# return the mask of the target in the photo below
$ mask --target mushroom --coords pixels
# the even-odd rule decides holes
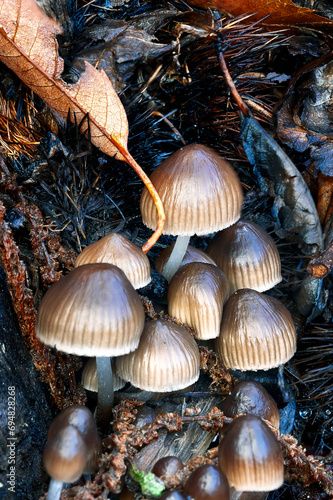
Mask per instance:
[[[135,289],[141,288],[149,284],[151,280],[149,259],[143,251],[124,236],[118,233],[111,233],[89,245],[80,253],[75,262],[75,268],[84,264],[101,263],[107,263],[115,265],[122,270]]]
[[[250,221],[240,220],[233,225],[217,233],[207,247],[207,252],[226,275],[229,281],[231,288],[231,293],[239,289],[246,288],[250,288],[262,292],[273,287],[282,280],[281,273],[281,263],[277,247],[269,234],[260,226]]]
[[[51,423],[49,428],[47,441],[52,441],[59,433],[62,429],[70,425],[76,428],[80,433],[87,448],[87,454],[86,461],[83,472],[85,474],[90,474],[96,470],[98,456],[101,450],[101,439],[98,433],[95,419],[91,411],[87,407],[79,405],[74,405],[64,409]]]
[[[170,476],[176,474],[180,470],[184,468],[182,461],[178,457],[174,456],[167,456],[157,460],[152,469],[152,473],[161,478],[163,476]]]
[[[172,253],[162,273],[169,281],[179,267],[187,248],[190,237],[195,234],[200,235],[206,235],[230,226],[239,219],[243,199],[241,186],[236,173],[227,161],[223,159],[212,149],[199,144],[190,144],[177,151],[161,163],[153,172],[150,178],[159,193],[165,210],[166,218],[163,234],[177,235],[177,239]],[[144,189],[142,193],[140,205],[143,223],[152,229],[156,226],[156,211],[153,204],[150,200],[148,190]]]
[[[166,320],[156,320],[147,322],[143,331],[138,348],[133,352],[116,358],[116,373],[122,378],[129,381],[135,386],[143,390],[159,392],[168,392],[178,390],[187,387],[198,380],[200,372],[200,356],[198,347],[193,337],[184,328]]]
[[[230,490],[228,480],[224,472],[214,465],[207,464],[198,467],[191,473],[184,486],[184,492],[186,495],[194,500],[229,500],[230,496]]]
[[[220,335],[215,341],[216,350],[223,364],[229,369],[250,370],[267,370],[281,365],[289,360],[294,354],[296,350],[296,331],[291,315],[283,304],[275,298],[250,289],[242,289],[233,293],[224,306]]]
[[[97,371],[96,358],[91,358],[86,364],[83,369],[82,374],[81,381],[84,388],[89,391],[98,393],[98,382]],[[111,362],[112,375],[113,381],[113,390],[116,391],[122,389],[126,385],[126,381],[122,380],[115,372],[113,365]]]
[[[98,384],[99,389],[96,416],[101,427],[109,424],[113,402],[113,394],[112,371],[109,357],[121,355],[133,351],[138,345],[145,321],[144,311],[140,298],[121,269],[111,264],[100,264],[88,264],[78,267],[62,278],[49,289],[43,298],[39,308],[36,329],[36,336],[45,344],[56,348],[67,353],[85,356],[96,356],[97,362]]]
[[[72,425],[65,425],[52,439],[48,441],[44,449],[43,460],[45,468],[51,478],[48,489],[47,500],[56,500],[60,499],[63,483],[71,483],[78,480],[84,471],[87,462],[88,454],[87,447],[81,434],[77,428]]]
[[[182,266],[192,262],[201,262],[214,265],[216,266],[216,264],[212,258],[206,253],[201,250],[194,247],[190,245],[188,245],[184,256],[182,261],[180,265]],[[155,260],[156,269],[160,273],[162,273],[166,263],[169,259],[175,244],[175,241],[168,247],[163,249]]]
[[[188,498],[180,492],[176,490],[170,490],[165,492],[164,492],[162,496],[161,495],[160,500],[188,500]]]
[[[240,492],[247,491],[268,491],[277,489],[283,484],[284,476],[284,460],[280,445],[276,437],[265,422],[260,418],[254,415],[245,415],[234,419],[229,425],[218,447],[218,460],[220,469],[224,472],[228,479],[230,486],[233,486],[235,490]]]
[[[215,338],[219,336],[223,309],[223,305],[229,296],[229,286],[228,281],[225,275],[217,266],[200,262],[193,262],[180,267],[170,282],[168,292],[168,310],[170,315],[180,320],[185,324],[189,325],[195,332],[196,338],[206,340]]]
[[[252,380],[243,380],[234,386],[222,403],[221,408],[225,416],[233,418],[234,417],[241,414],[250,414],[255,415],[267,421],[278,431],[280,418],[279,417],[279,412],[275,400],[259,382]],[[224,432],[227,426],[224,426],[222,429]]]

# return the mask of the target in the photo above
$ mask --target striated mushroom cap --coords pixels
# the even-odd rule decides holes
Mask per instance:
[[[198,347],[193,337],[182,327],[165,320],[157,320],[146,323],[138,348],[133,353],[116,358],[116,373],[122,378],[129,381],[135,386],[147,391],[166,392],[182,389],[196,382],[199,377],[200,369],[200,356]]]
[[[43,343],[68,353],[89,356],[116,356],[132,351],[137,347],[145,322],[144,310],[140,298],[120,268],[110,264],[86,264],[75,269],[55,283],[46,293],[39,308],[36,329],[36,335]]]
[[[229,286],[228,281],[224,273],[216,266],[200,262],[192,262],[181,267],[172,278],[169,285],[168,294],[168,306],[169,314],[174,317],[193,328],[196,334],[196,338],[206,340],[215,338],[219,336],[223,309],[223,305],[229,296]]]
[[[219,466],[228,478],[229,484],[239,491],[270,491],[278,488],[283,485],[284,475],[284,460],[280,445],[275,435],[263,421],[258,416],[251,415],[237,417],[228,427],[218,447],[218,454]]]
[[[145,287],[151,280],[149,259],[143,251],[124,236],[118,233],[111,233],[88,246],[80,253],[75,262],[75,268],[84,264],[101,263],[107,263],[112,264],[122,269],[128,279],[135,289]]]
[[[205,235],[229,226],[239,219],[243,198],[241,185],[236,173],[227,161],[222,158],[212,149],[199,144],[190,144],[177,151],[161,163],[153,172],[150,177],[162,201],[166,216],[163,234],[187,236],[195,234],[200,235]],[[157,212],[153,201],[146,188],[143,189],[140,206],[143,222],[148,228],[155,229],[157,222]]]
[[[249,288],[262,292],[273,287],[282,280],[281,273],[281,263],[279,253],[274,241],[266,231],[261,227],[253,222],[244,220],[240,220],[233,225],[217,233],[208,245],[207,252],[226,275],[229,281],[232,293],[238,289]]]
[[[283,304],[276,299],[251,289],[241,289],[231,295],[224,307],[220,335],[216,340],[216,350],[222,362],[227,368],[243,370],[266,370],[280,365],[288,361],[294,354],[296,350],[296,331],[291,315]]]
[[[97,373],[96,358],[91,358],[86,364],[83,369],[81,381],[84,388],[87,390],[94,392],[98,392],[98,380]],[[112,377],[113,381],[113,387],[114,391],[120,390],[122,388],[126,385],[126,382],[116,375],[114,365],[112,362],[112,369],[113,373]],[[110,363],[114,360],[110,359]]]

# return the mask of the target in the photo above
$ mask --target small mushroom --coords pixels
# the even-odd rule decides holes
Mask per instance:
[[[177,151],[161,163],[153,172],[150,178],[157,190],[164,206],[166,217],[163,234],[177,235],[177,239],[172,253],[162,273],[165,277],[169,281],[179,267],[187,248],[191,236],[195,234],[200,235],[209,234],[229,226],[239,219],[243,198],[241,185],[236,173],[228,162],[220,157],[214,150],[199,144],[190,144]],[[140,205],[143,223],[151,229],[156,228],[156,210],[149,197],[148,189],[143,189]]]
[[[218,337],[220,330],[223,309],[223,305],[229,296],[229,286],[228,281],[225,275],[217,266],[200,262],[193,262],[180,267],[171,280],[169,285],[168,294],[168,310],[170,315],[180,320],[185,324],[189,325],[195,332],[196,338],[206,340]]]
[[[261,418],[253,415],[245,415],[237,418],[229,425],[218,447],[218,459],[220,469],[224,472],[228,479],[230,486],[234,487],[236,491],[269,491],[277,489],[283,484],[284,476],[284,460],[280,445],[275,435]]]
[[[116,358],[116,373],[123,379],[129,381],[135,386],[146,391],[165,392],[175,391],[187,387],[198,380],[200,372],[200,356],[198,347],[193,337],[182,327],[165,320],[156,320],[146,323],[138,348],[133,352]]]
[[[278,250],[273,239],[263,228],[253,222],[244,220],[240,220],[231,226],[218,232],[211,241],[207,248],[207,252],[226,275],[230,284],[231,289],[231,293],[239,289],[246,288],[250,288],[262,292],[273,287],[282,280],[281,273],[281,263]]]
[[[81,380],[83,387],[87,390],[94,392],[98,392],[98,380],[97,371],[96,358],[91,358],[86,364],[83,369],[82,374]],[[126,385],[126,381],[122,380],[115,372],[113,365],[111,362],[112,373],[113,379],[113,390],[116,391],[122,389]]]
[[[86,461],[83,472],[85,474],[92,474],[96,469],[98,457],[101,450],[101,439],[98,433],[96,422],[92,413],[87,407],[79,405],[73,405],[62,410],[60,414],[51,422],[48,433],[48,441],[52,441],[60,432],[64,428],[70,425],[76,428],[80,433],[87,448],[87,454]]]
[[[152,473],[161,478],[163,476],[170,476],[176,474],[180,470],[184,468],[182,461],[178,457],[174,456],[167,456],[158,460],[154,465],[152,469]]]
[[[296,332],[293,320],[289,312],[283,304],[275,298],[250,289],[242,289],[233,293],[224,306],[220,335],[215,341],[216,350],[223,364],[228,368],[236,370],[267,370],[283,364],[293,356],[296,350]]]
[[[57,432],[53,438],[47,442],[44,450],[43,461],[45,468],[51,478],[48,490],[47,500],[56,500],[60,499],[63,483],[71,483],[77,481],[83,473],[86,466],[88,455],[87,447],[81,434],[77,428],[72,425],[67,425]]]
[[[43,343],[64,352],[91,357],[96,356],[99,389],[96,415],[99,425],[104,427],[109,424],[113,402],[113,386],[110,356],[117,356],[133,351],[138,346],[145,320],[144,310],[140,298],[121,269],[111,264],[98,263],[81,265],[62,278],[49,289],[43,298],[39,308],[36,329],[36,335]]]
[[[149,259],[143,251],[124,236],[118,233],[111,233],[89,245],[80,253],[75,262],[75,268],[84,264],[101,263],[107,263],[112,264],[123,270],[127,278],[135,289],[141,288],[150,283],[151,279]]]
[[[231,390],[229,394],[222,403],[221,408],[225,416],[230,417],[234,417],[243,413],[255,415],[267,421],[278,430],[279,428],[279,412],[275,400],[260,383],[254,380],[244,380],[237,383]]]
[[[229,500],[230,496],[230,490],[228,480],[224,472],[213,465],[207,464],[198,467],[191,473],[184,486],[184,492],[186,495],[194,500]]]

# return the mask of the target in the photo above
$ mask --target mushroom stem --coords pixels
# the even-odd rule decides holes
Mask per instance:
[[[190,236],[178,236],[175,243],[174,247],[168,261],[167,261],[162,272],[163,276],[167,279],[168,283],[181,265],[182,261],[187,249],[190,240]]]
[[[58,500],[60,499],[63,486],[63,482],[55,479],[51,478],[49,484],[47,495],[47,500]]]
[[[96,413],[96,419],[98,427],[105,429],[109,426],[111,418],[113,404],[114,400],[113,377],[110,357],[96,357],[97,374],[98,382],[98,399]]]

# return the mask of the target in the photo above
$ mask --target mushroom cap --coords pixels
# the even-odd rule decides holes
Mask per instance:
[[[214,265],[216,266],[216,264],[212,258],[207,254],[201,250],[194,247],[190,245],[188,245],[187,249],[184,256],[181,264],[182,266],[192,262],[201,262]],[[175,244],[175,241],[168,247],[163,249],[155,260],[156,269],[161,274],[170,256]]]
[[[74,405],[63,409],[60,414],[51,422],[48,433],[48,442],[55,438],[58,433],[64,428],[69,425],[75,427],[81,434],[87,448],[87,455],[85,467],[83,472],[88,474],[94,472],[96,469],[98,455],[101,450],[101,439],[98,433],[95,419],[91,411],[86,406]]]
[[[56,434],[52,439],[48,441],[45,447],[43,457],[43,461],[45,468],[50,476],[54,479],[66,483],[70,483],[79,479],[84,471],[87,459],[87,448],[83,438],[78,429],[71,425],[67,425]]]
[[[115,265],[121,268],[135,289],[141,288],[147,285],[151,280],[149,259],[143,251],[124,236],[118,233],[110,233],[99,240],[87,246],[78,256],[75,262],[75,268],[84,264],[101,263],[107,263]]]
[[[214,465],[208,464],[200,466],[192,471],[184,486],[184,492],[188,498],[192,498],[194,500],[229,500],[230,496],[230,490],[228,480],[224,472]]]
[[[294,354],[296,350],[296,330],[290,313],[282,303],[276,299],[251,289],[243,289],[234,292],[225,304],[222,319],[220,336],[215,341],[216,350],[222,362],[227,368],[243,370],[266,370],[280,365],[288,361]]]
[[[78,267],[62,278],[49,289],[43,298],[39,308],[36,329],[36,335],[43,343],[68,353],[87,356],[116,356],[130,352],[137,347],[145,320],[144,310],[140,298],[121,269],[112,264],[88,264]]]
[[[116,373],[122,378],[129,381],[135,386],[147,391],[164,392],[173,391],[184,388],[195,382],[199,378],[200,370],[200,356],[198,347],[193,337],[182,327],[165,320],[157,320],[146,323],[138,348],[134,352],[116,358]]]
[[[184,465],[178,457],[174,456],[167,456],[159,459],[154,465],[152,469],[152,473],[161,478],[163,476],[170,476],[176,474],[180,470],[184,469]]]
[[[161,163],[153,172],[150,177],[162,201],[166,216],[163,234],[187,236],[195,234],[200,235],[205,235],[229,226],[239,219],[243,198],[241,185],[236,173],[227,161],[223,159],[213,150],[205,146],[197,144],[190,144],[177,151]],[[143,222],[148,228],[155,229],[157,224],[157,212],[153,201],[147,189],[143,189],[140,206]]]
[[[174,317],[193,328],[196,334],[196,338],[208,340],[219,336],[223,309],[223,305],[229,296],[229,286],[228,281],[225,275],[217,266],[200,262],[193,262],[183,266],[178,270],[169,283],[168,296],[168,306],[169,314]]]
[[[274,241],[268,233],[260,226],[250,221],[240,220],[233,225],[217,233],[208,245],[207,252],[226,275],[229,281],[231,288],[231,293],[239,289],[246,288],[250,288],[262,292],[273,287],[282,280],[281,271],[281,263],[279,253]]]
[[[278,430],[279,428],[279,412],[275,400],[259,382],[252,380],[243,380],[235,385],[231,390],[229,394],[222,403],[221,409],[226,417],[234,417],[243,413],[255,415],[267,421]]]
[[[252,415],[245,415],[237,418],[229,425],[218,447],[218,457],[220,469],[225,473],[231,486],[240,491],[270,491],[278,488],[283,484],[284,476],[284,460],[280,445],[275,435],[263,421],[259,417]]]
[[[82,376],[81,380],[83,387],[87,390],[94,392],[98,392],[98,378],[97,373],[96,358],[90,358],[84,367],[82,372]],[[122,388],[126,385],[126,381],[122,380],[115,372],[114,366],[112,366],[113,376],[112,374],[113,380],[113,387],[114,391],[120,390]]]

